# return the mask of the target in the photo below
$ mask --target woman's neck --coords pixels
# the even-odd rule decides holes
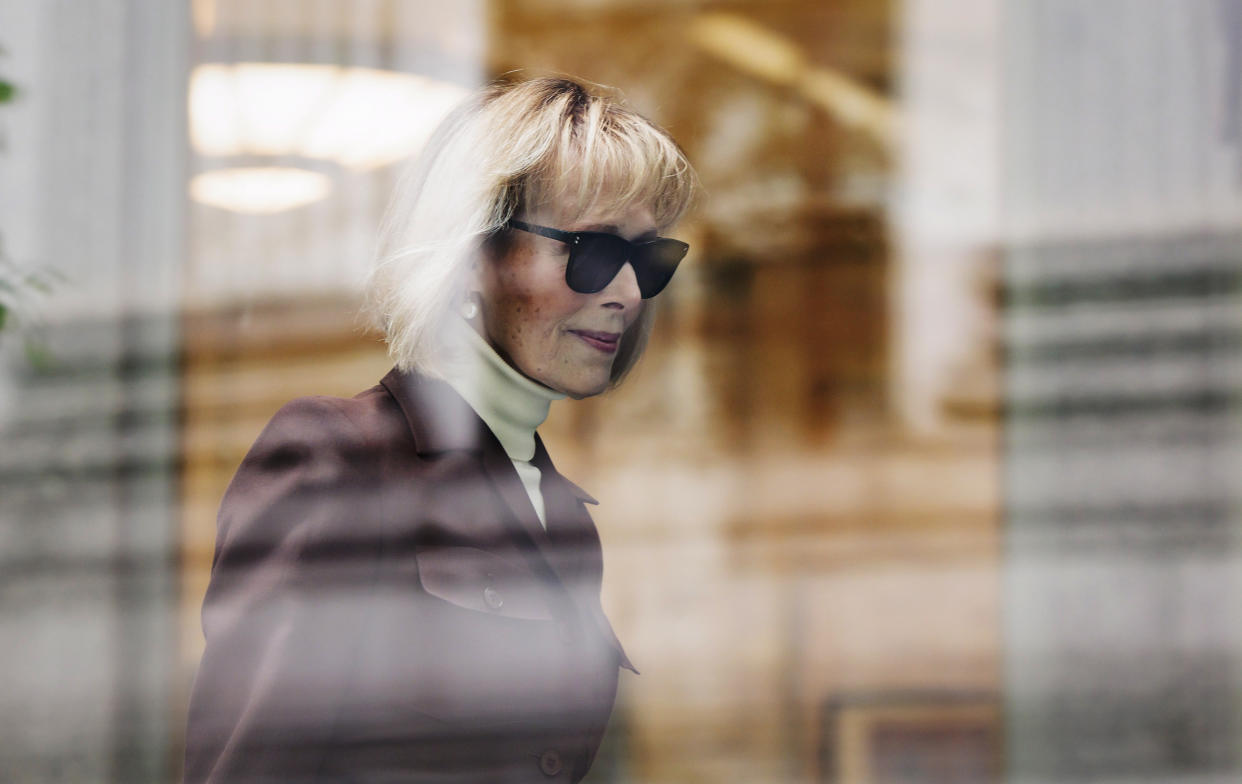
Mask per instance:
[[[564,394],[548,388],[528,378],[507,363],[472,326],[466,325],[459,355],[445,370],[445,379],[471,406],[498,439],[510,459],[528,461],[533,457],[535,449],[535,429],[545,421],[552,401],[564,398]]]

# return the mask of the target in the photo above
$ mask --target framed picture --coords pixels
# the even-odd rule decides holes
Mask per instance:
[[[830,699],[822,707],[820,741],[820,781],[826,784],[996,784],[1002,777],[1002,716],[997,696],[951,692],[903,692],[855,695]]]

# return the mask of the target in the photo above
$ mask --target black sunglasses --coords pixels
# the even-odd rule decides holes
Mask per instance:
[[[568,232],[511,219],[507,222],[510,227],[563,242],[569,246],[569,257],[566,270],[566,283],[573,290],[580,293],[595,293],[606,288],[628,261],[632,266],[642,298],[647,299],[655,296],[666,286],[689,249],[688,243],[668,238],[659,238],[649,241],[631,242],[615,234],[599,232]]]

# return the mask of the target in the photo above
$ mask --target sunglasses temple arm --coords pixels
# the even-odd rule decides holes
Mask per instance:
[[[524,231],[556,240],[572,245],[573,233],[527,223],[519,220],[512,219],[507,223],[512,227]]]

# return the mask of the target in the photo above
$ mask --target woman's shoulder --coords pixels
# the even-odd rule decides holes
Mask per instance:
[[[362,456],[401,450],[401,442],[410,440],[409,429],[398,405],[384,385],[376,384],[350,398],[321,395],[309,395],[292,399],[280,406],[257,435],[238,470],[270,467],[287,468],[293,464],[308,461],[322,463],[336,461],[357,462]]]
[[[370,443],[400,434],[401,414],[392,397],[382,386],[378,384],[350,398],[316,395],[299,397],[289,401],[278,409],[261,432],[255,446],[265,443],[301,443],[308,447],[320,446],[328,448],[352,444]]]
[[[388,474],[384,467],[401,452],[400,441],[410,441],[399,412],[381,387],[374,387],[350,399],[320,395],[295,398],[281,406],[264,426],[237,469],[222,499],[218,521],[221,537],[253,517],[269,517],[285,522],[302,517],[315,517],[296,510],[353,508],[357,512],[359,499],[374,495],[374,484]]]

